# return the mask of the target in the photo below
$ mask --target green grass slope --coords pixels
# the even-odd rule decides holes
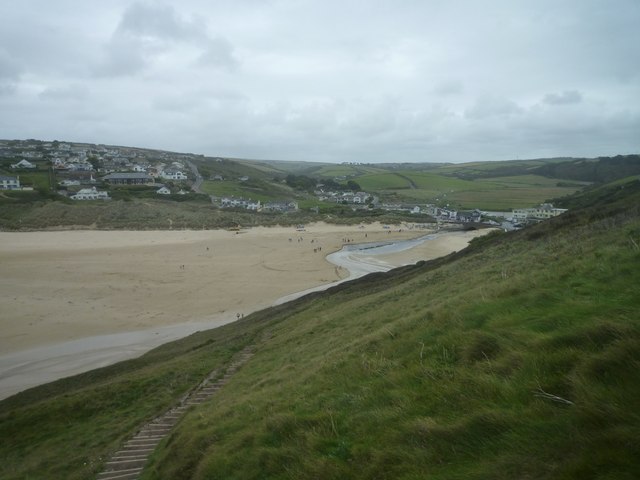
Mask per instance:
[[[186,419],[158,453],[144,478],[240,478],[387,478],[392,479],[637,478],[640,474],[640,413],[637,408],[640,391],[640,295],[640,249],[640,185],[637,181],[609,203],[559,217],[530,230],[480,240],[468,250],[443,260],[370,277],[313,300],[306,309],[273,321],[272,336],[221,395]]]
[[[575,192],[587,184],[562,182],[537,175],[524,175],[470,179],[465,179],[464,175],[456,176],[406,170],[393,173],[377,173],[358,176],[356,180],[364,190],[377,192],[384,198],[391,196],[407,202],[430,203],[468,209],[477,208],[488,210],[507,210],[535,205],[545,201],[550,198],[566,196]]]
[[[147,479],[369,478],[408,479],[542,479],[631,479],[640,477],[640,376],[640,268],[640,182],[634,181],[598,193],[598,202],[519,232],[490,235],[473,242],[469,248],[439,260],[373,275],[288,304],[251,315],[240,322],[199,334],[160,348],[138,359],[34,389],[0,402],[0,478],[89,478],[128,434],[177,399],[209,369],[223,366],[234,352],[255,343],[255,355],[211,401],[191,410],[156,452],[143,477]]]

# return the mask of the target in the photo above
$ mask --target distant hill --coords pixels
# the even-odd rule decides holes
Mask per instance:
[[[484,479],[640,479],[640,418],[638,414],[640,346],[640,181],[632,178],[572,196],[574,210],[516,233],[498,232],[475,240],[469,248],[446,257],[369,276],[250,315],[238,322],[163,346],[139,358],[38,387],[0,402],[0,478],[93,478],[106,460],[139,426],[174,404],[212,369],[223,372],[235,353],[252,344],[255,354],[214,398],[190,410],[154,453],[143,479],[274,478],[371,479],[385,478]]]
[[[212,199],[218,206],[224,197],[255,202],[295,202],[303,215],[299,222],[323,220],[322,214],[336,218],[381,216],[386,211],[408,211],[416,207],[423,209],[433,205],[454,210],[510,211],[515,208],[531,207],[544,202],[556,202],[590,185],[599,185],[640,173],[640,155],[629,155],[591,159],[553,158],[452,164],[440,163],[347,163],[293,162],[215,157],[140,148],[38,140],[0,140],[0,175],[16,174],[11,165],[21,158],[30,158],[37,164],[37,169],[19,172],[23,186],[30,187],[31,191],[1,192],[0,197],[0,228],[33,229],[70,225],[99,225],[103,228],[164,228],[177,217],[184,228],[209,228],[236,222],[272,224],[273,217],[254,214],[247,220],[244,211],[229,219],[219,212],[211,215]],[[157,185],[113,187],[105,183],[101,185],[115,201],[129,202],[124,206],[69,205],[67,198],[75,187],[59,186],[68,174],[56,171],[51,164],[62,154],[85,155],[98,169],[102,155],[110,157],[111,171],[130,171],[136,163],[184,163],[189,180],[169,184],[174,194],[158,200]],[[369,211],[368,205],[342,204],[342,192],[353,188],[377,206],[379,211]],[[86,181],[95,176],[98,183],[103,173],[91,171],[78,174]],[[196,165],[199,177],[196,182],[196,172],[186,167],[187,163]],[[189,190],[196,183],[195,193],[177,195]]]
[[[553,178],[591,182],[602,184],[607,183],[630,176],[640,174],[640,155],[620,155],[613,157],[601,157],[594,159],[574,159],[558,163],[552,163],[543,165],[533,169],[533,173]]]

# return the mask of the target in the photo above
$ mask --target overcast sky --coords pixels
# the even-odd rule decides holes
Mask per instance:
[[[560,156],[598,156],[640,152],[640,0],[187,0],[145,1],[123,0],[2,0],[0,6],[0,138],[58,140],[126,145],[230,157],[339,162],[452,162]]]

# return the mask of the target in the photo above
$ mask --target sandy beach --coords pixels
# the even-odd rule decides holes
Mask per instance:
[[[32,371],[53,370],[53,377],[58,378],[139,354],[161,343],[196,331],[230,322],[241,316],[269,306],[284,296],[344,279],[350,272],[327,261],[326,256],[350,244],[381,240],[390,241],[418,237],[429,232],[401,227],[384,228],[379,224],[352,226],[313,224],[300,231],[290,227],[259,227],[238,231],[63,231],[16,233],[0,232],[0,297],[3,307],[0,323],[0,399],[23,388],[54,379],[29,376],[23,366],[31,364]],[[478,232],[453,232],[406,251],[378,256],[374,260],[388,268],[440,256],[462,248]],[[56,362],[54,358],[71,354],[79,349],[94,355],[72,368]],[[121,347],[117,353],[111,348],[117,345]]]

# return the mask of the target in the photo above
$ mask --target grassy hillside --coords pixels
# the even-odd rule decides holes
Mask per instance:
[[[145,478],[499,478],[637,478],[640,473],[640,416],[638,412],[640,345],[639,295],[640,185],[636,184],[609,204],[566,215],[526,231],[481,240],[466,252],[435,262],[368,278],[314,299],[304,310],[273,320],[272,336],[221,396],[187,418],[159,452]]]
[[[640,174],[640,155],[620,155],[613,157],[600,157],[596,159],[571,159],[565,162],[543,165],[533,170],[538,174],[554,178],[577,180],[599,183],[601,184],[614,181],[629,176]]]
[[[134,427],[168,406],[212,368],[222,368],[234,351],[255,343],[255,355],[211,401],[192,410],[161,445],[145,473],[145,479],[371,478],[408,479],[542,479],[631,479],[640,477],[640,415],[638,411],[640,352],[640,182],[634,181],[599,192],[596,203],[522,231],[483,237],[463,251],[435,261],[373,275],[288,304],[251,315],[239,322],[162,347],[141,358],[41,387],[0,402],[0,478],[88,478]]]
[[[383,197],[393,197],[409,202],[437,204],[443,206],[448,204],[457,208],[478,208],[486,210],[507,210],[535,205],[552,198],[569,195],[584,187],[588,183],[574,182],[563,182],[532,174],[511,176],[465,179],[465,175],[453,176],[434,173],[408,171],[402,171],[361,175],[355,179],[365,191],[376,191]]]

